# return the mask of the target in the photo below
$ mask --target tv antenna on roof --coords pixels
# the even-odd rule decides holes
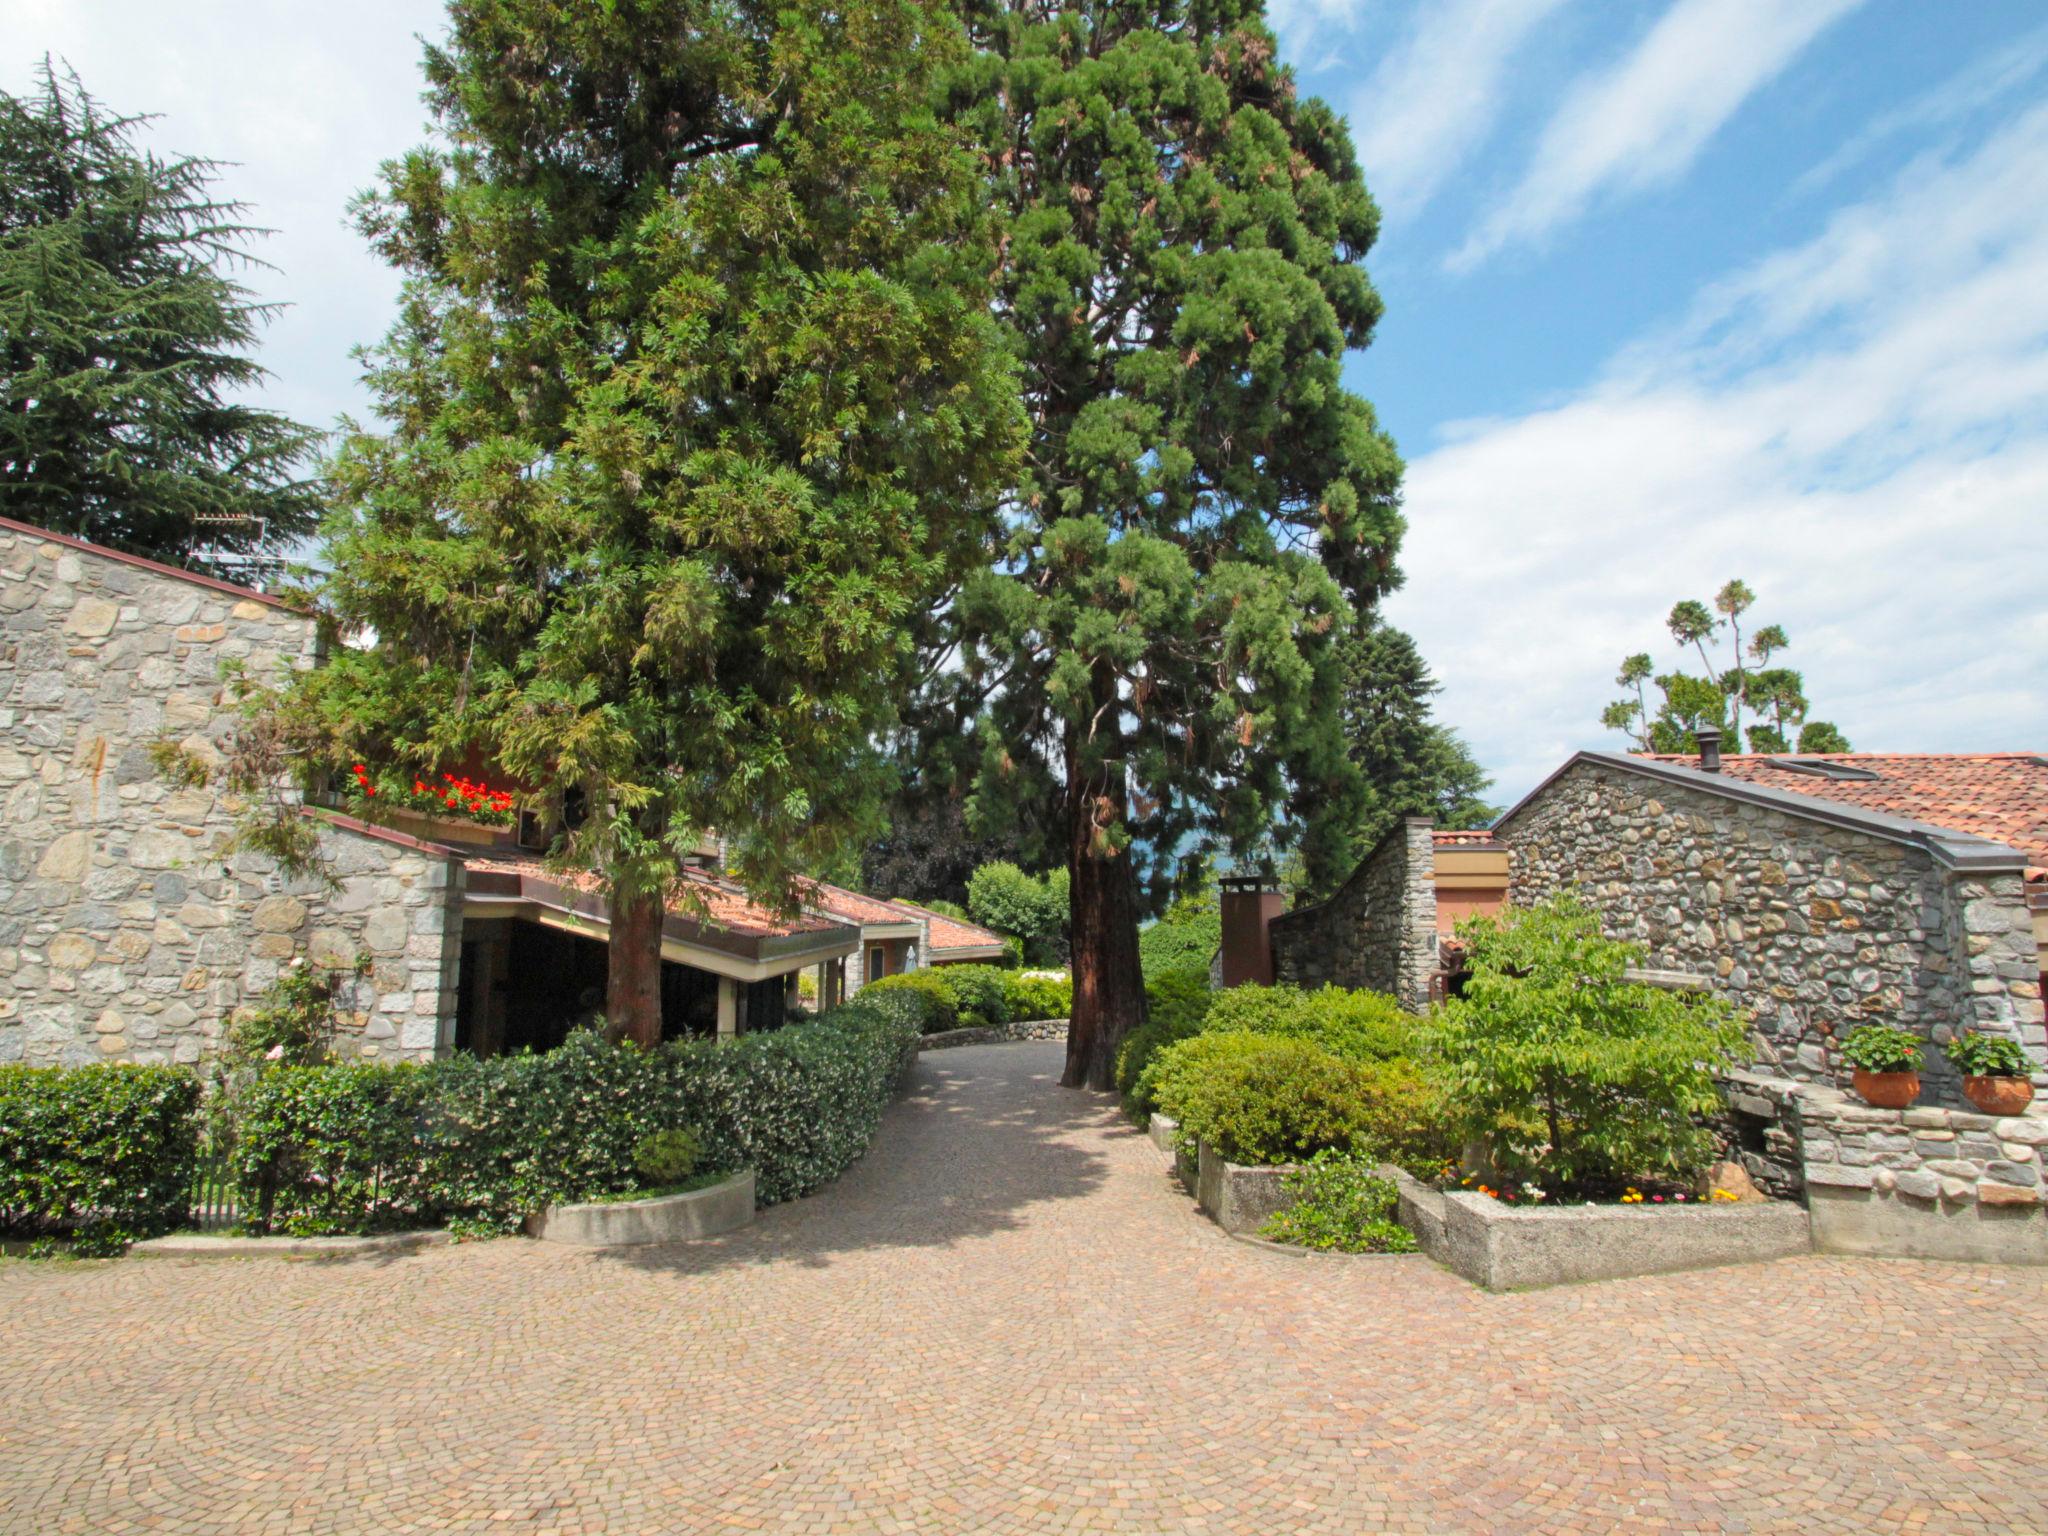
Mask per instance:
[[[223,578],[262,592],[283,573],[284,560],[262,549],[267,533],[267,518],[258,515],[221,512],[196,512],[192,520],[199,532],[190,555],[194,563]],[[242,528],[251,530],[247,548],[221,545],[222,529]]]

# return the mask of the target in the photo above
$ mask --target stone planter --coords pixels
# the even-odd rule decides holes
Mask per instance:
[[[1812,1245],[1806,1211],[1791,1202],[1750,1202],[1716,1205],[1515,1207],[1479,1194],[1437,1191],[1389,1164],[1378,1171],[1395,1182],[1400,1196],[1398,1220],[1415,1234],[1422,1251],[1467,1279],[1493,1291],[1633,1276],[1766,1260],[1808,1252]]]
[[[1155,1112],[1150,1115],[1147,1130],[1148,1137],[1162,1155],[1170,1157],[1174,1155],[1178,1122],[1162,1114]]]
[[[2005,1117],[2017,1116],[2024,1113],[2035,1097],[2031,1080],[2023,1077],[2001,1076],[1964,1076],[1963,1081],[1964,1096],[1983,1114]]]
[[[1855,1091],[1868,1104],[1877,1108],[1902,1109],[1914,1103],[1920,1095],[1921,1086],[1919,1073],[1913,1071],[1891,1072],[1871,1072],[1857,1067],[1853,1072],[1852,1080]]]
[[[1270,1217],[1290,1207],[1294,1198],[1284,1185],[1284,1176],[1296,1170],[1290,1166],[1252,1166],[1230,1163],[1203,1141],[1198,1150],[1195,1190],[1199,1206],[1227,1232],[1238,1234],[1256,1233]]]
[[[755,1212],[755,1173],[747,1168],[705,1188],[643,1200],[580,1203],[551,1206],[527,1220],[526,1231],[539,1240],[588,1247],[623,1247],[676,1242],[719,1235],[753,1223]]]

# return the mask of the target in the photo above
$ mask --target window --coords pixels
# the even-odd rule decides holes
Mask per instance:
[[[880,944],[869,948],[865,980],[879,979],[887,974],[885,949]]]

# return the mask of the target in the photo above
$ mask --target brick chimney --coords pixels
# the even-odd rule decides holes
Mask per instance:
[[[1221,983],[1226,988],[1247,984],[1272,985],[1273,967],[1268,924],[1285,910],[1285,896],[1276,880],[1258,876],[1236,876],[1220,879]]]

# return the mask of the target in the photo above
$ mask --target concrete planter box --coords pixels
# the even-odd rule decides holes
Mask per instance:
[[[133,1243],[129,1251],[140,1257],[215,1258],[284,1257],[297,1258],[344,1259],[404,1252],[447,1243],[452,1240],[446,1231],[430,1230],[361,1236],[296,1237],[283,1235],[256,1237],[215,1234],[179,1233]]]
[[[1294,1203],[1282,1180],[1295,1169],[1290,1166],[1252,1166],[1230,1163],[1203,1141],[1199,1147],[1195,1190],[1199,1205],[1226,1231],[1235,1234],[1255,1234],[1269,1218]]]
[[[526,1231],[539,1240],[589,1247],[619,1247],[669,1243],[719,1235],[751,1224],[755,1214],[755,1173],[747,1168],[703,1189],[645,1200],[554,1205],[527,1220]]]
[[[1437,1191],[1390,1165],[1380,1171],[1394,1180],[1400,1193],[1399,1222],[1414,1232],[1423,1251],[1465,1278],[1490,1290],[1508,1290],[1762,1261],[1808,1252],[1812,1246],[1806,1210],[1790,1202],[1671,1206],[1601,1206],[1513,1207],[1479,1194]]]
[[[1148,1122],[1147,1135],[1160,1153],[1171,1158],[1175,1151],[1175,1138],[1178,1128],[1178,1122],[1162,1114],[1154,1112]]]

